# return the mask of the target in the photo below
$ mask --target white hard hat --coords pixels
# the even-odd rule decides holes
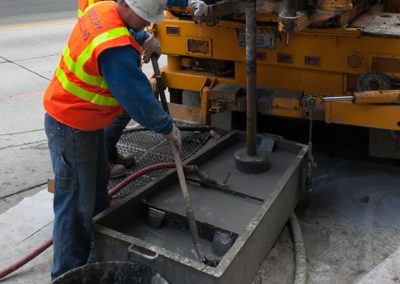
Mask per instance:
[[[152,23],[158,23],[164,20],[164,6],[163,4],[165,2],[162,0],[125,0],[125,1],[134,12],[139,16],[145,20]]]

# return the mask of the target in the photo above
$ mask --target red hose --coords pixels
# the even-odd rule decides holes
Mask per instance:
[[[111,189],[110,189],[108,193],[110,197],[111,197],[128,184],[143,175],[156,170],[168,168],[175,168],[176,166],[174,162],[170,162],[166,163],[161,163],[152,165],[139,170],[138,171],[133,173]],[[182,164],[183,170],[185,170],[189,167],[185,164]]]
[[[24,257],[0,272],[0,279],[4,278],[6,276],[21,267],[40,254],[53,244],[53,239],[49,239],[38,248],[33,251]]]
[[[157,170],[168,168],[174,168],[177,166],[172,161],[168,163],[161,163],[152,165],[139,170],[133,173],[112,188],[108,191],[108,195],[111,197],[119,191],[128,184],[138,178],[150,172]],[[40,254],[48,248],[53,244],[53,239],[49,239],[38,248],[5,269],[0,271],[0,279],[4,278],[9,274],[21,267]],[[183,169],[186,170],[188,166],[184,164],[182,164]]]

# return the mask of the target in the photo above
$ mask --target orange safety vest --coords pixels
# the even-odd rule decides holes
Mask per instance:
[[[110,48],[130,45],[136,49],[140,55],[141,47],[133,38],[120,16],[115,2],[105,1],[93,5],[86,10],[75,26],[70,36],[67,46],[64,50],[53,78],[44,96],[44,107],[48,114],[62,123],[76,129],[86,131],[93,131],[107,127],[119,115],[124,111],[116,99],[112,95],[104,79],[99,70],[98,59],[101,53]]]
[[[100,0],[78,0],[78,17],[80,18],[83,14],[83,13],[87,7],[91,6],[93,4],[102,1]]]
[[[78,0],[78,17],[80,18],[83,14],[86,9],[87,8],[92,5],[98,2],[100,2],[103,0]]]

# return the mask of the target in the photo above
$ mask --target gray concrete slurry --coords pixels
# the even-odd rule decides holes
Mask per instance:
[[[181,256],[184,256],[198,261],[198,256],[195,250],[190,232],[182,232],[171,227],[163,226],[162,228],[156,229],[150,227],[142,220],[137,220],[125,228],[121,231],[124,233],[145,241],[150,244],[156,245],[161,248],[164,248]],[[212,243],[200,238],[199,241],[206,256],[214,259],[218,257],[212,252]]]
[[[228,194],[205,188],[189,184],[192,206],[197,220],[235,233],[240,234],[249,223],[261,205],[259,202],[254,201],[232,196]],[[171,185],[148,201],[152,205],[165,210],[176,213],[182,216],[186,215],[182,194],[179,185]],[[236,212],[242,212],[237,215]]]
[[[256,175],[243,173],[237,170],[235,166],[234,152],[244,146],[243,144],[237,144],[216,155],[207,162],[200,166],[200,171],[203,171],[222,183],[229,176],[227,184],[231,190],[261,199],[266,199],[274,192],[278,186],[278,182],[285,183],[284,179],[284,175],[296,158],[297,153],[294,153],[282,150],[273,152],[269,156],[272,166],[270,170]],[[188,183],[193,209],[198,220],[205,223],[210,224],[219,228],[240,234],[255,215],[262,203],[251,199],[246,199]],[[183,198],[178,184],[174,184],[167,187],[162,191],[158,193],[148,200],[149,203],[157,207],[185,216],[185,210],[183,202]]]
[[[274,198],[270,196],[276,193],[278,187],[284,185],[289,177],[284,175],[291,167],[301,149],[299,147],[291,152],[280,149],[268,154],[273,166],[270,171],[257,174],[244,174],[236,169],[234,155],[235,151],[244,147],[242,142],[217,153],[205,163],[199,166],[200,170],[207,173],[217,180],[222,181],[230,174],[229,186],[232,191],[239,192],[262,199]],[[226,192],[222,192],[189,183],[188,185],[191,197],[191,204],[197,221],[214,226],[220,229],[233,232],[239,235],[244,231],[260,209],[263,203],[257,200],[235,196]],[[166,225],[158,229],[153,229],[147,226],[144,221],[137,218],[122,230],[123,232],[187,257],[196,257],[191,240],[190,234],[181,232]],[[167,186],[147,199],[149,205],[160,209],[175,213],[183,217],[187,216],[182,195],[179,185],[176,181],[174,184]],[[211,254],[211,243],[203,241],[203,245]],[[293,187],[293,195],[297,189]]]
[[[296,159],[297,153],[279,150],[272,153],[268,156],[271,166],[270,170],[256,175],[257,178],[253,178],[254,175],[243,173],[237,170],[235,166],[234,152],[244,146],[244,145],[237,145],[225,151],[210,162],[204,164],[201,169],[213,177],[220,181],[224,181],[229,176],[226,183],[232,190],[246,194],[258,198],[265,199],[268,194],[272,191],[289,167]]]

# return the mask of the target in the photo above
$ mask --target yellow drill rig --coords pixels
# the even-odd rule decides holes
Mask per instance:
[[[256,104],[258,114],[304,119],[312,118],[330,123],[352,125],[394,131],[400,130],[400,90],[400,51],[400,5],[398,0],[379,1],[375,0],[293,0],[247,1],[228,0],[224,1],[205,1],[210,5],[207,16],[195,20],[189,10],[169,10],[165,21],[153,27],[153,31],[161,42],[162,52],[168,56],[168,65],[162,70],[164,81],[170,92],[171,100],[170,108],[173,116],[187,120],[198,121],[203,124],[211,124],[214,117],[222,116],[229,121],[229,114],[246,110],[246,83],[251,75],[256,81]],[[255,36],[255,47],[248,49],[248,39]],[[249,56],[256,60],[256,66],[249,69]]]

